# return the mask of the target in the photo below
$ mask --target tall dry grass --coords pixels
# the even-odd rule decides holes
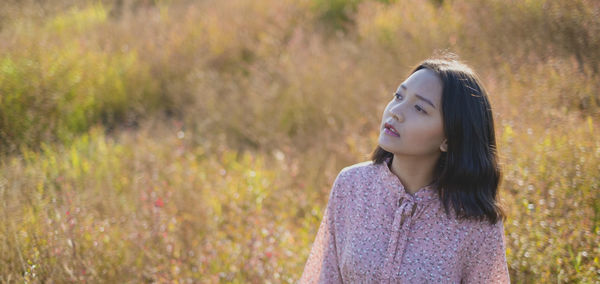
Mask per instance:
[[[0,208],[0,275],[3,282],[89,281],[124,282],[294,282],[299,277],[320,221],[332,181],[342,167],[365,160],[376,144],[381,112],[397,86],[413,65],[441,48],[455,52],[480,73],[491,97],[504,176],[499,196],[510,217],[505,224],[509,269],[514,283],[545,282],[596,282],[600,273],[600,223],[598,115],[599,95],[599,5],[593,1],[339,1],[239,1],[108,1],[86,2],[60,0],[52,1],[4,1],[0,10]]]

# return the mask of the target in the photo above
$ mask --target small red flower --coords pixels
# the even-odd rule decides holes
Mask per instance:
[[[162,207],[164,206],[164,202],[163,202],[162,198],[159,197],[155,202],[154,205],[157,207]]]
[[[265,253],[265,254],[267,258],[271,258],[272,256],[272,252],[268,251]]]

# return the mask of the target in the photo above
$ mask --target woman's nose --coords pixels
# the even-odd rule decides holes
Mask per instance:
[[[401,109],[401,107],[400,105],[396,105],[396,106],[390,109],[390,114],[391,112],[392,117],[400,122],[402,122],[404,119]]]
[[[392,113],[392,117],[398,121],[401,122],[403,121],[403,116],[401,114],[397,114],[393,112]]]

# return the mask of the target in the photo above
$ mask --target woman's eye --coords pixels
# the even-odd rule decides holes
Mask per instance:
[[[421,106],[417,105],[415,105],[416,110],[425,114],[427,114],[427,113]],[[397,100],[401,100],[402,99],[402,95],[398,93],[395,93],[394,95]]]

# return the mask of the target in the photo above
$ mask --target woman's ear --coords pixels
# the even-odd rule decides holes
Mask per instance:
[[[447,152],[447,139],[444,139],[444,140],[441,145],[440,148],[441,151],[443,152]]]

